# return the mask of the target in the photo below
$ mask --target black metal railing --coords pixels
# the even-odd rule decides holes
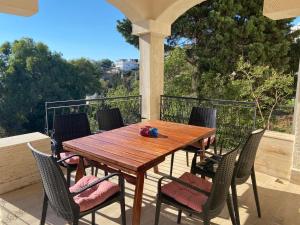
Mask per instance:
[[[272,114],[270,122],[269,130],[287,133],[293,134],[294,111],[294,106],[290,105],[285,105],[287,106],[280,106],[276,107]]]
[[[185,97],[167,96],[163,95],[161,98],[160,119],[163,120],[176,122],[183,123],[188,123],[191,111],[193,107],[200,107],[213,108],[217,109],[217,136],[221,136],[227,139],[231,139],[235,143],[243,141],[249,134],[252,131],[256,128],[256,104],[253,102],[247,102],[227,100],[211,99],[202,99],[189,97]]]
[[[76,113],[83,112],[87,113],[92,131],[96,131],[98,129],[98,125],[96,119],[96,114],[97,110],[107,108],[113,108],[118,107],[120,110],[125,123],[128,124],[136,123],[141,121],[141,112],[142,100],[141,96],[127,96],[123,97],[117,97],[97,98],[74,100],[47,102],[45,104],[45,131],[47,135],[51,135],[54,121],[56,115],[71,113]]]

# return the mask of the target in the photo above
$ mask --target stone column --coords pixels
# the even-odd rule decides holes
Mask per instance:
[[[295,137],[293,153],[293,160],[291,176],[291,181],[295,183],[299,183],[300,185],[300,78],[300,62],[299,64],[298,79],[297,86],[295,103],[294,122],[295,123],[294,125]]]
[[[159,34],[151,33],[147,33],[149,34],[144,34],[139,37],[140,57],[140,93],[142,96],[142,117],[149,119],[159,119],[160,115],[160,97],[163,93],[164,81],[164,36]]]
[[[133,34],[138,35],[139,37],[140,61],[140,77],[139,75],[140,83],[140,93],[142,96],[142,117],[148,119],[160,119],[160,97],[163,93],[164,81],[164,43],[165,37],[170,34],[170,25],[162,24],[155,22],[157,21],[149,20],[133,24]]]

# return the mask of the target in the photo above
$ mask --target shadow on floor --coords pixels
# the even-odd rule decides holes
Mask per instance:
[[[258,187],[262,212],[262,217],[260,220],[257,216],[253,193],[251,184],[245,184],[238,187],[240,212],[241,218],[241,224],[246,225],[300,225],[300,194],[293,193],[288,187],[288,185],[281,185],[275,182],[267,185],[271,187]],[[36,184],[25,188],[9,193],[0,196],[0,203],[1,213],[0,224],[27,224],[29,225],[38,224],[41,213],[42,199],[42,189],[40,184]],[[156,178],[151,176],[145,188],[151,188],[152,192],[148,192],[144,194],[141,225],[154,225],[155,210]],[[98,224],[113,225],[120,224],[120,208],[118,204],[114,204],[97,212],[96,220]],[[160,225],[169,225],[176,224],[177,214],[177,210],[163,205],[160,217]],[[132,217],[132,208],[133,186],[129,185],[126,189],[126,208],[127,224],[131,225]],[[212,225],[231,225],[226,206],[220,216],[212,221]],[[64,220],[58,218],[50,208],[47,215],[47,224],[52,224],[56,225],[67,224]],[[194,216],[183,215],[182,224],[202,224],[201,219]],[[90,224],[91,219],[90,214],[80,221],[80,225],[85,225]]]

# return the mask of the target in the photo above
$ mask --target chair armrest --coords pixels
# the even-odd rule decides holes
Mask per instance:
[[[57,151],[58,145],[56,141],[57,140],[51,139],[51,147],[52,155],[56,156],[57,155]]]
[[[211,195],[210,194],[210,193],[204,190],[187,183],[177,178],[170,176],[164,176],[160,178],[158,182],[158,192],[160,195],[161,191],[161,184],[164,179],[168,179],[178,183],[189,188],[201,193],[207,196]]]
[[[99,130],[92,132],[92,134],[96,134],[105,132],[105,130]]]
[[[79,190],[75,192],[72,192],[71,195],[74,196],[78,195],[79,194],[96,185],[115,176],[118,176],[119,180],[119,184],[122,192],[124,192],[124,180],[123,176],[119,173],[115,173],[111,174],[102,178],[98,179],[82,188]]]
[[[64,161],[76,156],[81,157],[83,157],[77,154],[75,154],[70,156],[69,156],[63,159],[58,160],[57,163],[63,162]]]

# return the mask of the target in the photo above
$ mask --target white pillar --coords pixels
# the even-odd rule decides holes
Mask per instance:
[[[165,24],[152,20],[143,20],[145,21],[140,21],[133,24],[133,34],[139,36],[140,62],[140,93],[142,96],[142,117],[148,119],[160,119],[160,97],[163,93],[164,83],[164,42],[165,38],[171,33],[171,24]]]
[[[163,93],[164,81],[164,37],[160,34],[150,33],[140,35],[139,39],[140,57],[140,93],[142,96],[142,117],[149,119],[159,119],[160,115],[160,97]]]
[[[291,176],[291,181],[300,184],[300,78],[300,64],[299,62],[298,78],[296,94],[295,104],[294,121],[295,137],[293,153],[293,160]]]

